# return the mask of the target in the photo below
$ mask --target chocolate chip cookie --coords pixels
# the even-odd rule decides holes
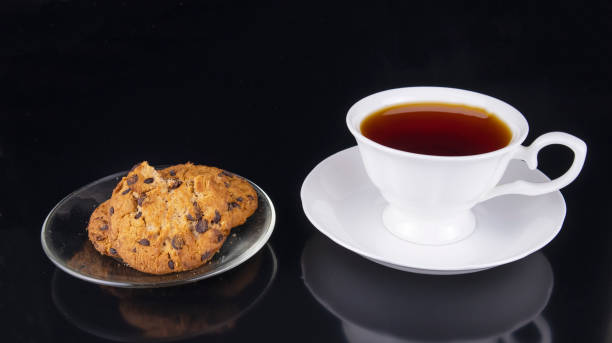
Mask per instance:
[[[193,269],[210,260],[219,249],[229,234],[231,228],[244,222],[257,206],[256,194],[248,182],[216,168],[199,166],[188,164],[171,167],[159,172],[145,162],[135,166],[117,185],[112,193],[111,199],[100,205],[92,214],[88,228],[90,239],[98,252],[121,259],[133,268],[147,273],[162,274]],[[231,205],[239,202],[244,205]]]

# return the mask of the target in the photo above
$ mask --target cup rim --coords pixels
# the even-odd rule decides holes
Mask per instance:
[[[526,139],[529,129],[527,121],[523,115],[515,108],[509,104],[496,98],[477,92],[456,88],[446,87],[418,86],[416,87],[407,87],[391,89],[375,93],[361,99],[352,105],[349,109],[346,116],[346,123],[351,134],[360,142],[382,151],[399,156],[416,158],[429,160],[452,161],[462,161],[488,158],[507,153],[508,151],[513,150]],[[431,155],[409,152],[388,147],[372,140],[364,136],[359,129],[353,125],[352,120],[357,113],[359,107],[364,106],[366,102],[392,94],[397,95],[397,93],[408,92],[428,92],[426,91],[436,92],[440,91],[445,92],[483,99],[501,106],[518,118],[520,128],[520,132],[511,128],[505,120],[504,121],[510,127],[513,136],[509,144],[499,149],[490,152],[472,155],[454,156]],[[464,104],[466,105],[482,107],[468,102]],[[366,116],[374,112],[377,109],[372,109]],[[423,100],[423,102],[430,102],[430,100]],[[392,103],[385,106],[392,106]],[[400,104],[403,102],[394,102]],[[377,108],[383,108],[383,105]]]

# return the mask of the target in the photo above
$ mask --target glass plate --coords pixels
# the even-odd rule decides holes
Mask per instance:
[[[129,288],[149,288],[175,286],[201,280],[227,271],[246,261],[262,248],[269,238],[274,228],[276,215],[272,202],[265,192],[255,184],[248,180],[258,194],[259,202],[257,210],[243,225],[233,228],[230,235],[220,250],[211,261],[193,270],[163,275],[146,274],[133,269],[107,256],[99,254],[89,242],[86,229],[91,213],[102,202],[108,199],[116,183],[129,172],[124,171],[107,176],[81,188],[65,197],[50,211],[43,224],[41,234],[42,247],[49,259],[59,268],[71,275],[86,281],[109,286]]]

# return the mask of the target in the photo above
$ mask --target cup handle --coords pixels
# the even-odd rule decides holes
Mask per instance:
[[[552,343],[552,334],[550,326],[544,317],[540,314],[532,321],[540,335],[540,342],[545,343]],[[520,340],[515,339],[514,335],[518,328],[512,332],[501,337],[499,341],[506,343],[518,343]],[[519,327],[521,328],[525,326]]]
[[[574,154],[573,162],[569,169],[564,174],[557,178],[548,182],[536,183],[520,180],[497,186],[484,196],[481,201],[484,201],[497,196],[509,194],[519,194],[532,196],[544,194],[558,190],[566,186],[576,178],[582,169],[585,160],[587,148],[585,142],[575,136],[561,132],[551,132],[539,136],[529,147],[519,146],[512,157],[514,159],[524,160],[530,169],[536,169],[538,164],[537,157],[539,151],[546,146],[556,144],[562,145],[566,146],[572,150]]]

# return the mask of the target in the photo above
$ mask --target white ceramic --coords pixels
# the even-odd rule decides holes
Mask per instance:
[[[445,245],[422,245],[399,239],[384,227],[381,214],[387,203],[365,172],[357,146],[330,156],[314,168],[305,179],[301,191],[302,204],[306,215],[317,229],[342,246],[378,263],[397,269],[428,274],[457,274],[473,272],[493,267],[517,260],[538,250],[552,240],[561,228],[567,210],[561,192],[557,191],[538,196],[505,195],[479,203],[473,209],[477,224],[473,234],[457,243]],[[511,183],[517,180],[529,182],[546,182],[551,181],[539,170],[530,170],[524,162],[515,160],[510,163],[500,183]]]
[[[521,145],[528,133],[528,123],[520,112],[508,104],[490,96],[459,89],[435,87],[410,87],[389,90],[371,95],[359,101],[349,109],[346,119],[349,130],[355,136],[367,174],[388,204],[381,213],[385,227],[398,237],[415,243],[437,245],[457,242],[471,234],[476,226],[473,207],[477,204],[491,198],[506,194],[539,195],[555,191],[567,185],[577,177],[584,163],[587,148],[583,141],[569,134],[558,132],[547,133],[539,137],[527,148]],[[390,148],[372,141],[361,134],[360,125],[364,118],[375,111],[388,106],[419,102],[438,102],[476,106],[495,114],[509,126],[512,132],[511,142],[505,147],[492,152],[476,155],[454,157],[425,155],[406,152]],[[541,183],[533,183],[523,180],[496,187],[512,159],[524,160],[531,169],[537,168],[537,154],[542,148],[552,144],[560,144],[569,147],[574,153],[573,163],[566,173],[554,180]]]

